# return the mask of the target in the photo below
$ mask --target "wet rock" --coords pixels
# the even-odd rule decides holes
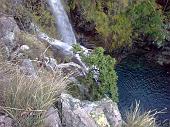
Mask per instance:
[[[158,53],[156,58],[158,63],[161,65],[170,65],[170,47],[163,47],[163,49]]]
[[[102,99],[104,100],[94,102],[86,101],[81,101],[77,99],[74,98],[68,94],[62,94],[61,97],[61,103],[62,125],[65,127],[120,127],[122,122],[121,116],[118,109],[117,104],[113,102],[108,98]]]
[[[45,41],[46,42],[53,48],[53,51],[61,55],[59,56],[62,58],[68,58],[75,63],[81,66],[82,69],[85,73],[84,74],[86,73],[88,69],[87,68],[85,64],[84,64],[80,58],[81,57],[77,54],[75,55],[74,53],[73,55],[72,46],[66,43],[59,40],[53,39],[55,38],[50,38],[49,36],[44,33],[40,32],[40,31],[37,27],[38,37],[41,41]],[[88,50],[84,47],[82,47],[85,52],[88,52]]]

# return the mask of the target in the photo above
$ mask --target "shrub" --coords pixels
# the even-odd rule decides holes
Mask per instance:
[[[88,66],[89,67],[89,71],[85,78],[79,78],[80,83],[84,84],[88,87],[90,96],[89,95],[90,100],[98,100],[102,98],[106,95],[107,95],[113,99],[113,101],[118,101],[117,84],[117,76],[115,71],[114,68],[116,61],[116,60],[112,58],[108,55],[109,56],[104,55],[104,49],[99,47],[100,48],[96,48],[91,54],[87,55],[83,55],[83,54],[80,49],[81,48],[77,48],[82,59]],[[94,75],[94,71],[98,71],[93,69],[98,69],[99,73],[98,77],[95,77]],[[74,47],[76,47],[75,45]]]
[[[4,89],[0,91],[4,93],[0,93],[0,95],[3,95],[4,105],[0,104],[1,108],[12,118],[13,118],[15,122],[17,127],[42,127],[43,125],[43,119],[44,121],[46,111],[51,107],[56,100],[57,98],[60,94],[65,88],[67,83],[67,77],[63,77],[60,73],[55,73],[51,74],[50,72],[46,72],[42,70],[39,71],[37,77],[35,78],[31,78],[25,75],[23,75],[17,67],[12,65],[8,65],[8,63],[1,63],[0,68],[0,75],[2,75],[6,80],[0,82],[1,90],[2,88]]]
[[[158,9],[156,4],[155,1],[156,0],[143,0],[143,1],[136,4],[132,4],[127,12],[128,17],[130,18],[132,23],[133,29],[133,34],[135,39],[137,38],[141,38],[143,41],[142,35],[146,36],[144,37],[148,37],[152,38],[152,41],[156,41],[161,42],[163,41],[165,34],[164,36],[163,27],[163,22],[164,18],[160,9]]]
[[[132,33],[132,28],[130,20],[123,14],[118,15],[114,16],[113,15],[113,20],[115,23],[116,24],[112,25],[110,29],[112,30],[112,46],[110,46],[114,49],[123,47],[127,47],[132,45],[132,39],[131,41]]]
[[[136,103],[136,106],[134,108],[132,107],[129,112],[126,113],[125,125],[122,127],[158,127],[158,125],[156,123],[156,115],[160,113],[161,112],[155,112],[154,114],[154,111],[148,111],[143,113],[141,112],[139,106],[141,105],[138,103]]]
[[[69,3],[72,9],[76,6],[75,5],[79,6],[84,9],[83,10],[82,15],[84,15],[86,20],[91,22],[95,24],[95,28],[97,32],[99,34],[103,41],[101,45],[106,49],[110,51],[111,51],[116,48],[126,47],[127,45],[131,45],[131,39],[132,29],[130,20],[124,15],[120,13],[126,10],[125,9],[128,5],[128,0],[117,0],[113,1],[109,0],[109,1],[102,0],[94,1],[89,0],[85,0],[77,1],[73,0]]]

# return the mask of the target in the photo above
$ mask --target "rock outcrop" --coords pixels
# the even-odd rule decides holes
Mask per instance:
[[[15,50],[15,48],[17,45],[15,41],[14,42],[16,34],[21,31],[19,29],[17,25],[17,24],[13,18],[6,15],[0,13],[0,43],[6,51],[6,56],[9,57],[11,53]]]
[[[60,113],[62,124],[63,127],[120,127],[122,122],[121,116],[118,109],[117,104],[113,102],[108,98],[103,99],[100,101],[93,102],[87,101],[81,101],[72,97],[71,95],[67,94],[62,94],[61,97],[61,106]]]
[[[164,47],[159,53],[157,56],[157,62],[161,65],[170,65],[170,47]]]

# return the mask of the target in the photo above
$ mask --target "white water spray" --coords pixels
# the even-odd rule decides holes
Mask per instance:
[[[57,26],[58,31],[61,37],[61,40],[66,43],[70,45],[76,44],[76,38],[72,27],[70,23],[69,19],[65,10],[61,1],[62,0],[49,0],[49,4],[52,10],[53,14],[54,15]]]

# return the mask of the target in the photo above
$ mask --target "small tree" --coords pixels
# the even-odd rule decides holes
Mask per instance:
[[[131,20],[133,28],[133,32],[134,34],[133,38],[142,39],[143,41],[143,37],[148,37],[152,38],[152,41],[161,42],[162,42],[165,36],[165,35],[163,31],[163,22],[164,18],[162,13],[160,9],[158,9],[156,4],[155,0],[144,0],[135,4],[132,4],[129,8],[127,12],[127,15]]]

